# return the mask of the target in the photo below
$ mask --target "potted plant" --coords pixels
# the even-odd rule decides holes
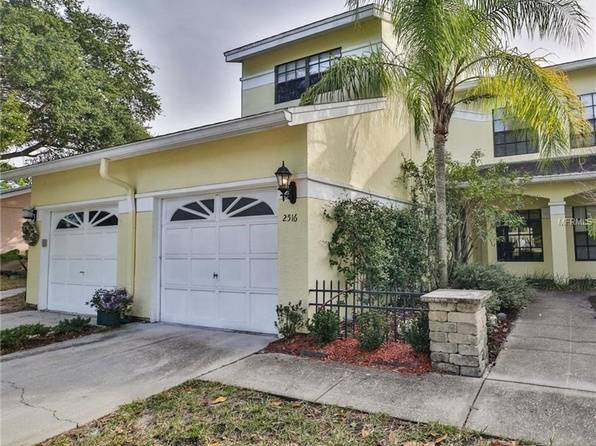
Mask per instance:
[[[128,295],[127,291],[123,288],[117,288],[113,289],[97,289],[94,293],[91,300],[86,304],[97,309],[97,324],[107,326],[116,326],[120,324],[121,318],[129,311],[132,304],[132,296]]]

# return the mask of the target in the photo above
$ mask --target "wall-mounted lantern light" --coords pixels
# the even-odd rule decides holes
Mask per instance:
[[[296,183],[290,179],[292,179],[292,174],[289,169],[285,166],[285,162],[282,161],[282,165],[279,167],[275,173],[278,185],[278,189],[281,193],[282,200],[288,199],[292,204],[296,203],[297,196]]]
[[[36,221],[37,214],[37,210],[34,208],[23,208],[22,211],[22,218],[28,221]]]

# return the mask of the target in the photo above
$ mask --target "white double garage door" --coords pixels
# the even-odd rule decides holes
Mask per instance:
[[[273,191],[252,191],[164,200],[162,204],[160,280],[158,306],[159,319],[163,321],[193,325],[270,333],[274,332],[275,309],[277,302],[277,238],[276,195]],[[96,288],[110,288],[116,286],[118,217],[116,209],[87,209],[53,214],[50,253],[48,309],[78,313],[90,313],[91,309],[85,303]]]

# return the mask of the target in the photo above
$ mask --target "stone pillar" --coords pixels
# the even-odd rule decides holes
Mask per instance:
[[[429,322],[431,359],[434,370],[460,375],[478,377],[482,376],[488,361],[486,301],[491,295],[492,291],[440,289],[424,295],[421,299],[429,305]]]
[[[554,280],[558,283],[565,284],[569,282],[569,269],[567,251],[567,228],[565,222],[565,201],[553,202],[549,202],[550,214],[551,243],[552,255],[552,268]]]

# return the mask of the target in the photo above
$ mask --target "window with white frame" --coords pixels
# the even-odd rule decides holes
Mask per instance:
[[[503,109],[497,109],[493,111],[493,129],[494,151],[494,156],[499,157],[519,155],[534,153],[538,153],[538,144],[532,133],[529,129],[525,128],[509,118],[505,117]]]
[[[583,113],[584,117],[590,124],[591,128],[591,132],[587,135],[580,137],[572,137],[571,142],[572,147],[576,148],[596,146],[596,92],[580,95],[579,97],[583,106]]]
[[[275,103],[281,103],[297,99],[312,85],[319,81],[322,75],[337,59],[341,57],[341,48],[337,48],[332,50],[282,64],[275,67]]]
[[[530,210],[520,210],[515,212],[524,219],[524,224],[518,228],[510,228],[507,226],[501,226],[497,228],[497,259],[502,262],[529,261],[539,262],[543,261],[542,217],[540,209],[532,209]]]
[[[574,239],[575,257],[577,261],[596,261],[596,238],[592,237],[588,234],[585,218],[596,218],[596,205],[591,206],[583,206],[573,207],[574,231]]]

